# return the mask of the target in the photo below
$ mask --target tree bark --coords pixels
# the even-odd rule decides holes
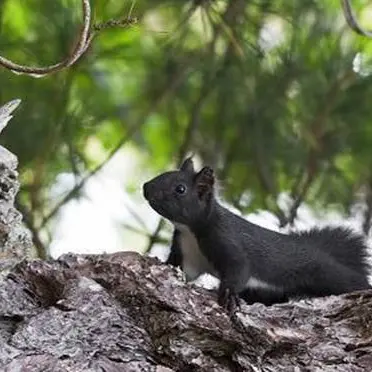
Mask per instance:
[[[242,305],[234,321],[217,305],[215,293],[184,282],[179,270],[166,265],[154,258],[144,257],[132,251],[107,255],[65,255],[57,260],[44,261],[40,260],[24,261],[17,265],[0,284],[0,370],[6,371],[237,371],[370,371],[372,364],[372,292],[367,291],[320,299],[306,300],[267,307],[260,304]]]
[[[17,170],[18,161],[16,156],[0,145],[0,274],[2,274],[14,264],[24,257],[30,255],[32,246],[31,235],[29,231],[25,229],[22,223],[22,214],[15,208],[14,203],[16,195],[19,189],[18,175]]]

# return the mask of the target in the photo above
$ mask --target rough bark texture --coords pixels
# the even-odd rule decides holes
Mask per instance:
[[[0,371],[238,371],[371,371],[372,362],[372,292],[364,292],[266,307],[260,304],[244,305],[233,322],[217,304],[214,293],[183,282],[179,271],[163,264],[159,260],[130,252],[114,254],[90,256],[66,255],[55,261],[23,261],[14,268],[0,285]]]
[[[19,189],[18,174],[16,170],[18,164],[17,157],[0,145],[0,272],[4,273],[4,271],[29,254],[32,246],[31,236],[29,232],[22,224],[22,216],[20,212],[15,209],[14,204],[15,197]]]

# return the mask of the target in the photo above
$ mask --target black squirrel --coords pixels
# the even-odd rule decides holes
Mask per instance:
[[[196,172],[191,158],[186,158],[179,170],[164,173],[143,184],[143,193],[152,208],[175,225],[171,251],[167,263],[181,267],[185,273],[187,281],[193,280],[203,273],[209,273],[220,279],[217,302],[231,313],[239,303],[238,297],[242,298],[248,303],[260,302],[268,305],[287,301],[292,298],[327,296],[371,288],[367,279],[370,267],[367,261],[368,249],[363,237],[343,227],[315,229],[305,232],[285,234],[269,230],[249,222],[225,208],[216,199],[214,187],[215,181],[213,169],[207,166]]]

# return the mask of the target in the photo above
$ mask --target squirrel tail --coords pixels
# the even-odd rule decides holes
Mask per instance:
[[[372,273],[370,264],[368,251],[369,249],[363,236],[355,233],[351,229],[343,227],[326,227],[321,229],[316,228],[308,231],[291,233],[290,235],[295,236],[299,239],[315,245],[319,249],[328,253],[340,263],[361,274],[366,278]]]

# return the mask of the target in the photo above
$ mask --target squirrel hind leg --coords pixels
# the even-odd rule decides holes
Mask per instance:
[[[289,302],[289,297],[283,292],[278,290],[267,288],[248,288],[239,293],[239,297],[243,299],[248,305],[252,305],[254,303],[261,303],[267,306],[270,306],[279,303]]]

